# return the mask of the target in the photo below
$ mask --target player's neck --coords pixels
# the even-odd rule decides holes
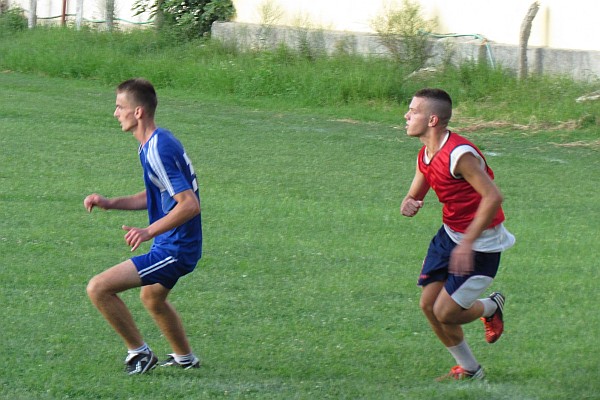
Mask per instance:
[[[428,134],[422,137],[422,141],[426,148],[427,155],[429,159],[433,158],[437,152],[441,149],[446,140],[449,131],[445,128],[440,130],[433,130],[428,132]]]
[[[142,146],[148,141],[156,129],[156,126],[153,120],[143,121],[145,120],[140,120],[138,124],[134,133],[135,138],[139,141]]]

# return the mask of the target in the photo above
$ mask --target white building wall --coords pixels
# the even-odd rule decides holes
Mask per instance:
[[[262,24],[267,17],[275,18],[277,24],[343,31],[364,32],[373,32],[372,20],[387,8],[399,7],[401,0],[233,0],[237,13],[235,21]],[[416,0],[421,4],[424,18],[437,20],[437,33],[480,34],[492,42],[518,45],[521,24],[533,0]],[[600,50],[600,25],[597,21],[600,4],[597,0],[540,0],[540,9],[533,23],[529,45],[561,49]],[[148,15],[133,16],[132,6],[135,0],[115,0],[116,15],[125,24],[130,21],[138,25],[149,20]],[[62,0],[38,0],[37,14],[40,19],[60,15],[62,10]],[[91,20],[104,20],[105,0],[84,0],[84,18]],[[10,0],[11,4],[29,10],[29,0]],[[75,14],[77,0],[67,0],[67,14]],[[264,15],[266,8],[271,10],[271,16]]]
[[[336,30],[362,32],[373,32],[372,20],[387,8],[400,7],[402,0],[233,0],[237,13],[236,22],[262,23],[264,5],[269,4],[271,9],[275,8],[283,11],[279,23],[283,25],[297,26],[299,21],[311,21],[314,27]],[[437,21],[437,33],[479,34],[494,42],[514,45],[518,46],[521,24],[533,0],[417,0],[421,5],[424,18]],[[597,21],[600,4],[597,0],[539,0],[540,8],[533,22],[529,45],[556,48],[588,50],[600,50],[600,25]]]
[[[115,22],[128,26],[145,25],[150,19],[148,14],[142,14],[138,16],[134,16],[133,6],[134,0],[115,0],[115,18],[121,20]],[[37,0],[37,17],[39,22],[49,20],[58,24],[61,20],[63,5],[63,0]],[[106,7],[105,6],[106,0],[83,0],[83,18],[92,23],[105,20]],[[77,8],[77,0],[67,0],[66,14],[69,21],[74,21]],[[30,6],[30,0],[9,0],[10,6],[20,7],[28,14]]]

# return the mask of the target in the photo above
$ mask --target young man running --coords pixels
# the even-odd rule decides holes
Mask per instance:
[[[149,217],[149,226],[142,228],[123,225],[126,242],[134,252],[143,242],[154,240],[149,253],[137,256],[116,265],[93,277],[86,288],[92,302],[116,332],[120,335],[129,351],[125,360],[127,374],[131,375],[146,373],[157,365],[158,359],[143,339],[127,307],[117,293],[141,286],[141,300],[171,346],[173,352],[161,366],[177,366],[187,369],[200,367],[200,361],[192,351],[178,313],[166,298],[180,277],[193,271],[201,256],[202,248],[202,231],[198,185],[193,167],[180,142],[169,131],[155,126],[154,117],[158,99],[151,83],[142,79],[131,79],[120,84],[117,89],[115,115],[124,132],[130,132],[140,142],[139,155],[144,175],[145,190],[129,196],[108,198],[94,193],[85,198],[84,205],[89,213],[94,208],[125,210],[147,210]]]
[[[458,363],[449,373],[441,378],[466,379],[480,379],[484,377],[484,370],[474,356],[465,340],[461,325],[481,318],[484,322],[486,339],[490,344],[496,342],[503,333],[503,310],[505,298],[501,293],[492,293],[488,298],[478,299],[491,284],[498,270],[501,252],[511,247],[516,239],[503,227],[504,215],[501,205],[504,198],[493,181],[494,176],[480,150],[470,141],[447,129],[452,113],[452,100],[445,91],[438,89],[422,89],[415,94],[405,115],[407,135],[418,139],[424,144],[418,155],[416,172],[408,192],[401,205],[402,216],[414,217],[423,205],[425,196],[431,187],[443,205],[443,225],[431,241],[418,282],[423,288],[420,305],[434,332]]]

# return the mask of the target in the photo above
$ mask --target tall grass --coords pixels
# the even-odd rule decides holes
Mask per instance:
[[[87,29],[77,31],[71,28],[40,28],[0,36],[0,68],[48,76],[93,79],[110,86],[133,76],[143,76],[153,81],[158,88],[184,89],[200,96],[232,96],[244,101],[266,102],[281,108],[299,107],[313,109],[344,107],[360,110],[359,117],[369,119],[369,114],[407,102],[415,91],[425,86],[443,87],[449,91],[456,103],[457,112],[465,116],[490,121],[505,121],[525,125],[535,123],[551,126],[567,121],[574,121],[574,125],[597,125],[596,116],[599,107],[593,103],[577,104],[575,98],[600,87],[599,82],[585,83],[557,77],[534,77],[521,82],[509,71],[480,64],[441,67],[438,72],[411,75],[401,65],[389,59],[348,54],[330,56],[308,57],[284,47],[266,51],[239,52],[234,47],[208,39],[181,43],[176,35],[150,30],[103,32]]]

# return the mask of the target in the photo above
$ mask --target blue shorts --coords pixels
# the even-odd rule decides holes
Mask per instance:
[[[446,290],[451,296],[469,280],[469,288],[465,287],[463,292],[474,290],[483,291],[489,286],[496,275],[499,267],[501,252],[491,253],[475,252],[474,271],[469,275],[462,276],[454,275],[449,272],[449,264],[451,252],[455,248],[457,244],[453,242],[442,226],[431,241],[418,281],[418,286],[425,286],[430,283],[437,282],[445,282],[444,286]],[[470,306],[471,301],[474,301],[479,293],[470,294],[466,297],[476,297],[457,302],[466,309]],[[467,293],[462,293],[461,297]],[[457,300],[456,296],[452,296]]]
[[[150,285],[159,283],[168,289],[172,289],[181,277],[193,271],[196,265],[184,264],[170,254],[162,250],[153,248],[149,253],[131,258],[135,266],[142,281],[142,286]]]

